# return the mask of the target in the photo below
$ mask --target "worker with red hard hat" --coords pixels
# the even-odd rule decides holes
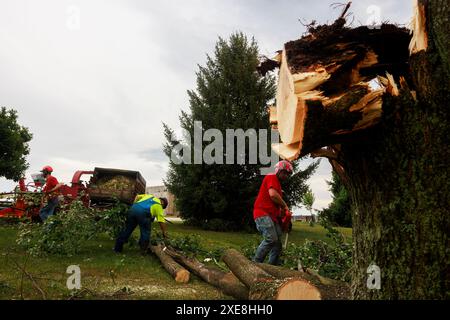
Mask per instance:
[[[60,184],[56,178],[52,175],[53,171],[53,168],[49,166],[45,166],[41,171],[46,181],[43,191],[44,194],[43,201],[47,200],[47,204],[40,209],[39,215],[42,221],[44,221],[54,214],[55,210],[59,203],[59,199],[57,191],[60,189],[63,184]]]
[[[277,265],[282,251],[282,238],[283,230],[282,221],[285,217],[287,212],[290,217],[290,211],[282,195],[281,182],[286,180],[293,174],[293,165],[288,161],[281,161],[275,167],[275,174],[267,175],[264,179],[257,198],[254,205],[254,219],[258,230],[264,238],[257,250],[253,261],[263,263],[267,255],[269,255],[269,264]]]

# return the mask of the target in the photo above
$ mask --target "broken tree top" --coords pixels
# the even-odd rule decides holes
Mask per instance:
[[[327,146],[338,144],[343,137],[373,126],[380,120],[382,112],[382,98],[384,94],[399,95],[396,81],[407,87],[409,69],[408,62],[411,37],[409,30],[390,24],[385,24],[375,28],[365,27],[351,28],[345,27],[345,18],[339,18],[333,25],[309,26],[309,33],[300,39],[286,43],[275,59],[279,67],[279,76],[276,102],[276,108],[271,108],[271,123],[278,128],[282,143],[273,146],[275,151],[284,159],[293,160]],[[266,61],[263,67],[267,71],[268,62]]]

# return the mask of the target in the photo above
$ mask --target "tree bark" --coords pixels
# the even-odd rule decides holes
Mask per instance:
[[[254,264],[238,251],[234,249],[228,249],[223,253],[222,259],[225,263],[230,269],[247,287],[251,287],[255,283],[261,281],[266,281],[268,282],[275,279],[275,278]]]
[[[226,273],[216,268],[210,267],[203,264],[196,259],[187,257],[171,249],[168,249],[164,251],[182,265],[206,282],[216,287],[228,295],[240,300],[249,300],[249,292],[246,286],[239,281],[232,273]]]
[[[448,236],[449,224],[448,213],[450,172],[447,160],[450,156],[448,133],[449,129],[449,79],[443,57],[439,53],[435,35],[443,31],[433,26],[440,25],[448,30],[449,5],[448,1],[419,1],[417,14],[424,13],[426,18],[425,28],[427,43],[424,50],[413,53],[410,58],[411,74],[418,101],[406,91],[402,91],[400,97],[385,97],[383,120],[379,129],[372,133],[370,146],[343,144],[342,149],[344,166],[351,183],[350,191],[354,202],[354,264],[352,289],[355,298],[364,299],[449,299],[449,248]],[[367,285],[367,267],[373,263],[381,268],[381,290],[368,290]],[[447,20],[447,25],[437,23]]]
[[[174,278],[176,282],[181,283],[189,283],[190,274],[189,272],[173,260],[169,255],[164,252],[164,247],[160,245],[156,246],[151,246],[150,248],[153,253],[160,259],[161,263],[168,273]]]
[[[409,70],[394,77],[401,86],[387,85],[386,92],[382,97],[382,114],[377,124],[364,130],[358,137],[340,141],[337,159],[332,159],[335,168],[339,168],[339,175],[344,176],[353,204],[353,245],[352,294],[355,299],[450,299],[449,285],[450,281],[448,229],[449,231],[450,175],[448,160],[450,156],[449,121],[450,117],[449,44],[448,36],[449,32],[450,2],[442,0],[434,1],[418,0],[411,46],[411,55],[408,60]],[[377,279],[369,275],[371,265],[379,266],[381,273],[380,289],[368,287],[368,280]],[[297,153],[301,155],[315,150],[304,150]],[[315,63],[308,58],[311,66]]]

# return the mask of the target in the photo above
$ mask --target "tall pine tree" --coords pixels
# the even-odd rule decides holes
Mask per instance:
[[[194,145],[194,122],[201,121],[203,133],[209,129],[216,129],[223,134],[223,151],[230,152],[226,148],[226,129],[241,129],[245,132],[249,129],[267,129],[269,133],[267,139],[267,155],[270,150],[270,129],[267,109],[269,102],[273,101],[275,94],[275,78],[270,75],[263,77],[256,72],[258,64],[258,47],[254,39],[250,40],[243,33],[235,33],[226,41],[220,37],[215,48],[214,57],[207,56],[206,67],[200,66],[197,75],[197,87],[195,91],[188,91],[190,102],[190,112],[182,112],[180,119],[181,128],[191,135],[179,140],[174,139],[174,131],[164,124],[165,135],[167,140],[164,151],[170,159],[173,149],[181,143]],[[206,228],[221,229],[243,229],[253,224],[252,214],[254,201],[257,195],[263,178],[260,169],[268,166],[260,163],[250,166],[248,159],[250,144],[247,139],[245,154],[247,158],[244,164],[237,164],[239,153],[235,146],[235,164],[201,164],[175,163],[171,158],[169,171],[165,183],[177,200],[177,205],[183,218]],[[303,171],[298,171],[287,183],[285,190],[287,199],[292,206],[299,204],[303,192],[307,191],[308,187],[305,183],[317,167],[315,163]],[[192,147],[190,151],[191,160],[194,159],[194,151]],[[203,141],[203,148],[209,145]]]

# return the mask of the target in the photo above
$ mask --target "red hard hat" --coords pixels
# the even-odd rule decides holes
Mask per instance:
[[[275,167],[275,172],[277,175],[280,171],[284,170],[291,174],[292,172],[293,174],[293,168],[292,164],[288,161],[284,161],[286,160],[279,162]]]
[[[49,166],[45,166],[41,171],[41,172],[46,171],[50,173],[54,172],[53,171],[53,168]]]

